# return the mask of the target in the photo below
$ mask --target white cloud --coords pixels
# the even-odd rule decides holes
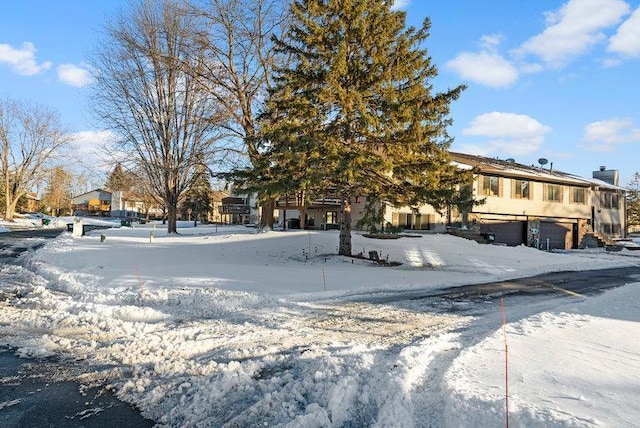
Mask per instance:
[[[464,79],[490,87],[508,87],[517,81],[518,77],[518,71],[510,62],[498,54],[483,51],[479,53],[465,52],[461,53],[455,58],[445,63],[445,67],[457,73]]]
[[[490,34],[488,35],[483,35],[481,38],[481,46],[486,50],[490,51],[495,52],[495,51],[502,41],[504,37],[499,34]]]
[[[391,10],[397,10],[404,9],[409,5],[410,1],[411,0],[394,0],[392,5]]]
[[[602,66],[606,68],[611,68],[619,66],[624,62],[619,58],[606,58],[602,60]]]
[[[622,144],[635,143],[640,143],[640,128],[635,128],[631,119],[627,118],[612,118],[590,123],[585,126],[583,139],[590,144],[586,147],[590,150],[595,151],[611,151],[615,150],[615,146]]]
[[[622,24],[615,35],[611,37],[608,50],[614,52],[630,57],[640,57],[640,7],[634,11],[634,12],[629,19]]]
[[[116,141],[116,137],[111,131],[105,130],[100,131],[83,131],[75,133],[71,136],[73,140],[71,149],[75,159],[90,159],[90,162],[80,162],[84,164],[91,164],[93,168],[104,171],[109,169],[115,163],[113,145]]]
[[[479,53],[467,52],[460,53],[457,57],[445,63],[445,67],[457,73],[464,79],[487,86],[494,87],[506,87],[511,85],[517,81],[518,77],[518,70],[507,60],[498,53],[497,49],[502,39],[501,35],[493,34],[491,35],[483,35],[481,39],[481,45],[482,49]]]
[[[17,74],[28,76],[37,74],[47,70],[51,67],[51,62],[45,62],[38,64],[35,57],[36,50],[34,44],[30,42],[24,42],[21,49],[16,49],[7,44],[0,44],[0,63],[5,63],[10,65]]]
[[[80,155],[84,156],[96,154],[104,151],[104,148],[116,142],[116,136],[111,131],[105,130],[100,131],[83,131],[72,134],[73,144],[74,148]]]
[[[476,154],[485,155],[493,153],[506,153],[512,155],[526,155],[536,152],[544,142],[545,135],[550,132],[551,128],[528,116],[511,113],[497,112],[492,112],[476,116],[468,127],[462,130],[462,135],[472,137],[483,137],[488,140],[481,143],[471,143],[463,146],[465,151]]]
[[[563,7],[556,12],[546,12],[547,28],[541,33],[525,41],[513,54],[521,56],[532,54],[538,56],[548,67],[560,68],[576,57],[587,51],[592,46],[604,40],[605,36],[601,31],[616,25],[629,12],[630,8],[628,4],[621,0],[569,0]]]
[[[57,67],[58,77],[62,82],[72,86],[78,87],[82,87],[91,84],[93,80],[90,71],[86,68],[72,64],[62,64]]]

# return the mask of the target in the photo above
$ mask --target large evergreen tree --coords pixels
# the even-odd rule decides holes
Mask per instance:
[[[333,193],[341,200],[339,255],[351,255],[351,203],[356,196],[366,195],[391,204],[415,206],[426,202],[438,208],[450,204],[460,185],[469,179],[468,172],[459,171],[451,165],[447,150],[452,140],[446,130],[451,121],[448,117],[451,101],[456,99],[465,87],[461,86],[435,94],[430,81],[438,74],[424,47],[430,25],[428,18],[420,29],[405,27],[405,12],[391,10],[391,0],[297,0],[292,5],[293,23],[287,35],[278,42],[280,51],[292,59],[290,66],[277,70],[275,89],[271,92],[261,135],[268,154],[268,162],[252,175],[254,187],[267,188],[268,193],[281,194],[292,189],[319,194]]]
[[[118,191],[129,192],[135,181],[135,176],[131,173],[125,172],[120,162],[118,162],[109,176],[107,181],[105,185],[109,190],[114,191]]]

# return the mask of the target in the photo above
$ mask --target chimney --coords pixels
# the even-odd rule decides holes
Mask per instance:
[[[609,184],[613,185],[618,186],[619,178],[619,170],[607,170],[605,165],[600,167],[599,171],[593,171],[593,178],[601,180]]]

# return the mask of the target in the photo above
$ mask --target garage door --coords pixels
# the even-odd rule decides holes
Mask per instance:
[[[506,244],[506,245],[515,246],[523,244],[526,240],[526,222],[522,221],[496,221],[484,220],[480,228],[482,233],[493,233],[495,236],[495,243]]]
[[[541,247],[543,249],[547,249],[547,239],[549,243],[549,249],[571,249],[573,241],[573,223],[540,222],[540,231],[539,235]]]

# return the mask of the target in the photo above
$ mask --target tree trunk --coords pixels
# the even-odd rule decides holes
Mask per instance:
[[[260,224],[262,227],[266,227],[272,229],[274,222],[274,214],[276,203],[275,199],[271,199],[261,204],[261,213]]]
[[[13,192],[9,191],[10,192],[6,192],[5,207],[5,220],[9,221],[13,221],[19,199],[19,196],[15,195]]]
[[[343,195],[341,199],[341,212],[340,221],[339,244],[339,250],[338,254],[341,255],[351,256],[352,252],[351,233],[351,198],[347,195]]]
[[[306,206],[304,202],[303,203],[300,207],[299,212],[299,220],[300,229],[302,230],[306,229]]]
[[[10,200],[9,193],[5,191],[5,212],[4,219],[10,222],[13,218],[12,212],[10,208]]]
[[[285,230],[287,229],[287,213],[288,203],[288,199],[285,195],[285,207],[283,211],[283,216],[282,229]]]
[[[177,203],[169,203],[167,209],[168,207],[167,214],[167,234],[177,233]]]
[[[11,196],[10,192],[11,190],[9,177],[10,177],[9,167],[5,166],[6,170],[7,171],[3,171],[4,179],[5,213],[4,219],[8,221],[12,221],[12,214],[10,208]],[[4,165],[8,165],[7,161],[5,159]]]

